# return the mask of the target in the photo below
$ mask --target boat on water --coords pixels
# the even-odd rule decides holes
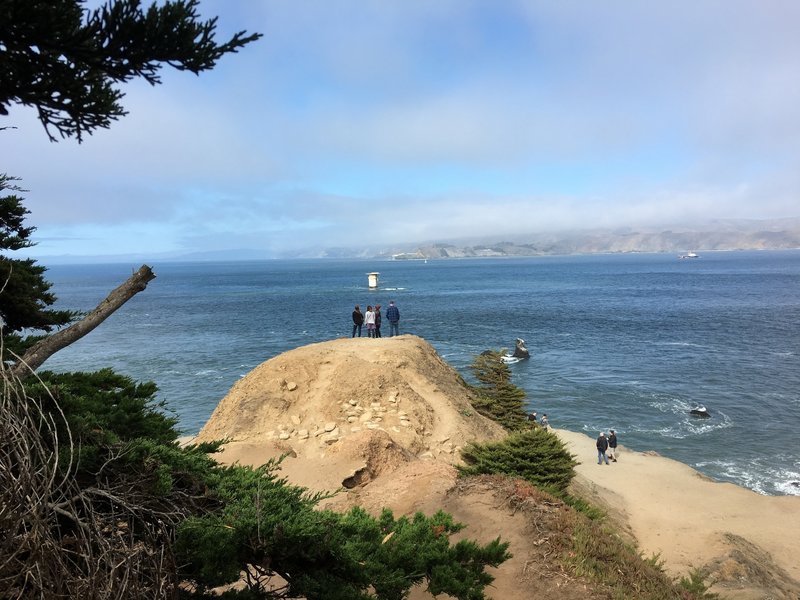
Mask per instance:
[[[687,254],[679,256],[680,259],[688,259],[699,258],[699,255],[692,251],[691,251],[687,253]]]

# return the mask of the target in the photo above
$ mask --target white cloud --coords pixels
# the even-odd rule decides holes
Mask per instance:
[[[32,222],[54,247],[129,246],[146,240],[154,249],[238,247],[242,244],[279,250],[306,242],[335,245],[513,233],[524,230],[740,216],[752,218],[797,215],[800,163],[800,38],[795,31],[800,5],[784,0],[765,7],[744,1],[664,4],[620,2],[588,3],[411,1],[403,3],[255,3],[242,0],[203,0],[204,14],[220,16],[220,34],[246,29],[265,32],[265,39],[221,60],[216,69],[199,77],[164,70],[164,85],[153,88],[140,82],[125,88],[129,116],[77,146],[72,140],[50,145],[30,110],[14,110],[10,120],[21,129],[1,132],[2,170],[23,177]]]

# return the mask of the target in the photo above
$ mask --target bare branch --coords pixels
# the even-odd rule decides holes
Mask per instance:
[[[91,312],[84,318],[64,329],[57,332],[34,345],[10,368],[10,372],[13,376],[22,378],[36,370],[40,366],[53,354],[78,340],[93,330],[137,293],[144,290],[149,282],[156,277],[151,268],[143,264],[129,279],[115,289]]]

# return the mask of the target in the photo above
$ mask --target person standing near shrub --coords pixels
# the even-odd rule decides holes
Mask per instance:
[[[598,464],[601,464],[604,460],[606,465],[610,464],[607,455],[606,457],[606,452],[608,448],[608,441],[606,437],[604,432],[600,432],[599,436],[596,441],[596,445],[598,452]]]
[[[390,301],[387,311],[386,315],[390,325],[390,337],[397,335],[399,335],[399,322],[400,316],[399,309],[395,306],[394,301]]]
[[[364,317],[363,313],[361,313],[359,305],[355,305],[355,308],[352,314],[353,326],[352,337],[356,337],[356,332],[358,332],[358,337],[361,337],[362,330],[362,326],[364,321]]]

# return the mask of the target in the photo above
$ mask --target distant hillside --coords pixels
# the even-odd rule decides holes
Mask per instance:
[[[588,254],[598,253],[665,252],[681,254],[692,251],[763,250],[800,249],[800,218],[764,221],[724,220],[713,221],[696,228],[674,228],[659,230],[633,229],[567,231],[521,235],[515,239],[502,241],[478,240],[436,241],[412,246],[406,245],[378,251],[377,256],[389,258],[453,258]],[[347,253],[340,249],[332,254],[343,256]],[[367,254],[362,250],[350,256],[363,256]]]

